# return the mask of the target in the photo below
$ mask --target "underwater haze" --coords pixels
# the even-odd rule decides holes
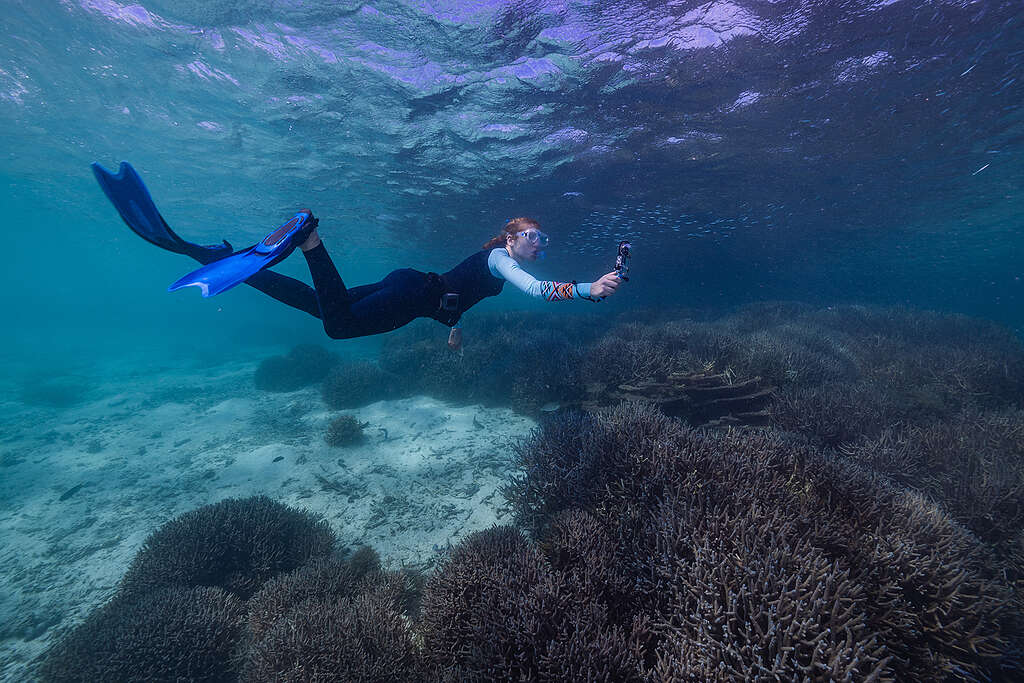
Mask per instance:
[[[633,238],[637,261],[629,305],[715,306],[762,299],[905,303],[981,315],[1021,326],[1021,248],[1015,221],[1021,210],[1022,12],[1016,2],[396,2],[25,2],[5,1],[0,94],[8,224],[19,226],[6,273],[5,303],[26,333],[44,328],[54,314],[71,324],[108,328],[130,310],[155,326],[153,308],[189,321],[192,302],[160,294],[183,267],[130,238],[96,188],[86,166],[128,159],[139,169],[171,224],[195,242],[249,244],[303,205],[312,207],[351,279],[375,279],[397,266],[447,270],[515,215],[536,216],[555,239],[546,266],[582,282],[608,270],[618,239]],[[259,320],[295,317],[254,299],[243,304]],[[30,237],[42,233],[52,242],[41,260]]]
[[[0,300],[6,320],[0,346],[0,676],[4,680],[148,679],[271,680],[287,666],[259,658],[283,651],[293,679],[451,680],[739,680],[757,675],[827,680],[905,680],[1013,680],[1021,670],[1024,468],[1024,6],[1016,0],[0,0],[0,208],[4,216]],[[552,239],[544,260],[525,267],[540,280],[592,282],[612,270],[620,240],[632,243],[630,279],[604,302],[531,300],[512,286],[465,313],[465,350],[447,350],[448,329],[429,320],[380,336],[332,341],[320,321],[244,286],[211,298],[166,288],[197,265],[133,235],[97,184],[89,164],[115,169],[122,160],[135,166],[172,229],[192,243],[250,246],[306,206],[317,215],[321,237],[348,286],[377,281],[398,267],[443,273],[482,247],[513,216],[535,217]],[[615,526],[636,510],[611,491],[682,490],[718,456],[758,493],[737,493],[737,510],[831,510],[825,539],[805,537],[806,518],[723,516],[722,528],[771,529],[778,548],[792,541],[793,576],[820,576],[824,599],[857,623],[797,618],[793,633],[849,632],[848,644],[744,645],[677,614],[703,614],[683,586],[730,582],[635,559],[670,555],[663,535],[700,504],[650,499],[651,531]],[[450,607],[465,576],[512,576],[526,566],[559,573],[555,592],[594,609],[545,626],[558,644],[516,641],[529,624],[481,622]],[[345,669],[366,653],[310,664],[301,642],[259,641],[297,613],[263,594],[274,580],[275,592],[334,590],[355,606],[331,624],[375,623],[396,660]],[[893,604],[913,591],[875,566],[868,535],[893,519],[902,575],[930,577],[913,595],[940,596],[954,578],[933,568],[946,562],[978,604],[908,602],[902,621],[872,612],[869,602]],[[204,656],[70,666],[90,652],[164,652],[165,643],[124,644],[161,617],[187,632],[197,603],[217,620],[188,635]],[[223,583],[179,567],[173,548],[253,542],[263,575],[231,566]],[[619,566],[607,585],[564,564],[578,549],[565,539],[597,536],[616,550],[580,563],[607,569],[627,555],[661,582],[648,586]],[[669,443],[692,459],[677,477],[665,463],[634,470],[611,455],[638,448],[637,462],[659,463]],[[705,565],[732,557],[708,530],[688,536]],[[545,655],[509,662],[471,638]],[[274,269],[309,283],[308,267],[297,253]],[[838,511],[840,497],[870,502],[861,522]],[[517,558],[508,575],[478,569],[505,556]],[[172,616],[137,601],[159,589]],[[744,462],[789,469],[750,475]],[[208,544],[198,536],[221,523],[227,530]],[[262,655],[237,653],[240,642],[259,642]],[[943,618],[909,625],[918,611]],[[485,604],[524,604],[505,594]],[[587,452],[587,465],[558,459]]]

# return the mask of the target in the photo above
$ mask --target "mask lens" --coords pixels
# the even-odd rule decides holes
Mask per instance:
[[[549,241],[549,237],[544,233],[537,230],[531,230],[533,229],[520,233],[523,236],[532,244],[539,246],[546,246]]]

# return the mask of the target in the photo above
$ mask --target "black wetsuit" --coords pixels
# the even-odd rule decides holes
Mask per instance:
[[[394,270],[378,283],[346,288],[323,243],[304,253],[314,284],[313,288],[296,279],[266,270],[259,272],[245,282],[279,301],[321,319],[328,335],[335,339],[346,339],[388,332],[403,326],[418,317],[429,317],[453,327],[464,312],[484,298],[500,293],[505,281],[492,275],[488,266],[489,251],[478,251],[444,274],[426,273],[412,269]]]

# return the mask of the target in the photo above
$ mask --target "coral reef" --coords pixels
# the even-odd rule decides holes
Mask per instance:
[[[861,464],[887,475],[902,485],[919,491],[936,501],[952,516],[993,548],[1005,567],[1008,577],[1014,581],[1024,580],[1024,565],[1015,551],[1024,521],[1024,411],[1013,409],[990,411],[968,409],[948,420],[935,421],[925,425],[902,424],[884,431],[876,438],[865,437],[840,449],[841,453]]]
[[[322,386],[322,395],[327,406],[333,409],[342,409],[355,408],[377,401],[399,396],[402,392],[404,379],[380,368],[377,364],[366,362],[339,364],[329,373]]]
[[[309,599],[327,600],[350,595],[362,579],[381,572],[379,558],[371,548],[364,547],[345,560],[335,557],[318,558],[290,573],[276,577],[265,584],[262,589],[249,600],[248,609],[250,632],[256,636],[261,635],[277,619]]]
[[[647,318],[627,323],[582,317],[496,314],[472,316],[464,355],[450,353],[432,325],[413,326],[387,338],[380,363],[336,366],[322,389],[329,406],[350,407],[416,390],[451,400],[498,403],[533,412],[551,400],[563,409],[545,412],[541,428],[514,448],[520,473],[504,489],[520,526],[476,532],[445,552],[430,579],[385,570],[369,547],[341,560],[326,524],[264,498],[228,501],[183,515],[151,536],[124,578],[117,596],[50,652],[43,680],[70,680],[76,658],[92,679],[183,677],[192,679],[444,681],[541,680],[635,681],[752,680],[1018,680],[1024,666],[1024,346],[999,327],[956,316],[851,306],[822,310],[798,304],[753,304],[717,320]],[[327,442],[362,431],[353,417],[342,415]],[[191,652],[170,652],[165,642],[176,629]]]
[[[34,669],[43,681],[120,680],[270,681],[343,680],[422,681],[426,665],[415,644],[410,619],[422,582],[411,574],[381,571],[378,554],[363,547],[344,560],[328,554],[334,540],[327,527],[306,514],[260,496],[203,507],[177,518],[153,534],[132,564],[116,595],[45,653]]]
[[[452,354],[437,340],[434,328],[414,325],[386,339],[380,365],[406,382],[406,389],[446,399],[511,405],[530,413],[548,403],[587,408],[611,405],[632,398],[620,386],[643,387],[674,383],[668,377],[723,377],[729,385],[757,381],[758,388],[777,387],[782,404],[773,414],[773,423],[787,430],[800,429],[803,422],[835,444],[860,435],[853,419],[829,415],[831,393],[846,394],[857,412],[865,413],[876,400],[893,414],[865,415],[878,420],[865,426],[875,434],[894,420],[947,417],[971,405],[995,408],[1020,404],[1024,395],[1024,349],[1018,340],[997,326],[956,316],[850,306],[819,310],[796,303],[753,304],[715,321],[664,318],[620,323],[583,316],[482,314],[467,322],[466,345],[463,354]],[[718,418],[681,415],[697,424]]]
[[[674,372],[692,372],[703,367],[704,362],[691,351],[693,337],[702,328],[689,320],[657,325],[632,322],[616,326],[595,340],[590,340],[587,348],[586,361],[580,371],[582,382],[586,385],[596,384],[613,387],[623,384],[635,383],[654,378],[663,378]]]
[[[574,507],[588,509],[596,504],[596,497],[608,486],[618,481],[634,477],[638,474],[637,464],[649,442],[657,442],[675,433],[679,427],[676,422],[659,413],[649,414],[646,422],[636,424],[636,431],[621,431],[608,420],[599,418],[597,414],[571,411],[558,415],[546,422],[543,428],[515,446],[515,453],[520,468],[531,476],[513,478],[503,491],[507,499],[515,502],[519,521],[537,535],[542,535],[552,517],[559,512]],[[636,410],[647,410],[641,403],[625,404]]]
[[[97,610],[65,638],[47,652],[37,671],[38,680],[48,682],[175,680],[212,681],[230,681],[236,678],[235,659],[244,626],[245,605],[238,598],[218,588],[198,587],[189,589],[171,588],[144,594],[121,595]]]
[[[315,561],[296,571],[270,581],[248,603],[250,641],[243,654],[242,681],[362,680],[371,681],[412,681],[421,679],[424,668],[406,618],[416,584],[410,575],[381,571],[376,553],[365,547],[345,561],[334,558]]]
[[[353,415],[343,415],[332,420],[328,427],[325,437],[327,444],[333,447],[342,447],[354,445],[362,442],[366,439],[363,430],[363,425]]]
[[[916,412],[913,406],[888,393],[880,393],[876,387],[866,382],[810,387],[791,387],[778,390],[768,409],[771,415],[770,423],[777,428],[806,436],[819,445],[837,447],[851,442],[863,436],[877,436],[887,427],[909,418]]]
[[[465,324],[465,345],[462,353],[454,354],[438,341],[435,328],[414,325],[385,340],[381,353],[381,364],[387,370],[402,377],[411,392],[425,393],[442,399],[513,406],[525,412],[534,412],[545,403],[577,398],[580,381],[578,374],[585,336],[595,323],[590,317],[546,316],[531,314],[510,315],[506,313],[475,316]]]
[[[586,416],[558,415],[519,453],[523,476],[508,489],[521,518],[540,538],[538,565],[555,574],[544,584],[577,586],[610,616],[604,628],[621,628],[636,653],[637,675],[658,680],[826,679],[830,680],[982,678],[1001,675],[1016,648],[1013,618],[1004,612],[1012,590],[992,567],[991,554],[983,544],[930,501],[844,459],[829,456],[800,440],[769,432],[720,433],[690,429],[645,405],[625,404],[614,411]],[[539,632],[556,633],[565,626],[543,608],[536,613]],[[589,532],[597,540],[590,549],[578,539]],[[503,577],[510,569],[499,562],[491,569]],[[588,567],[616,568],[583,575]],[[500,598],[477,596],[480,605]],[[532,645],[545,652],[546,642]]]
[[[517,450],[523,474],[505,489],[537,544],[509,529],[474,538],[452,551],[424,597],[423,627],[434,663],[450,679],[500,677],[540,678],[569,670],[592,680],[996,679],[1020,672],[1021,570],[1020,431],[1024,401],[1024,351],[1019,341],[996,326],[964,318],[903,310],[839,307],[824,311],[793,304],[757,304],[715,321],[656,320],[620,325],[563,357],[557,371],[529,374],[536,399],[585,406],[589,413],[557,413]],[[522,407],[516,391],[495,392],[473,374],[509,383],[523,368],[518,347],[557,348],[548,335],[561,332],[556,321],[536,335],[497,321],[480,342],[485,348],[462,359],[431,359],[427,349],[392,349],[385,359],[424,390],[460,400],[492,399]],[[747,414],[770,426],[765,432],[694,432],[654,408],[696,424],[719,424]],[[570,653],[589,652],[587,668],[574,670]],[[766,409],[768,386],[778,386],[777,399]],[[727,409],[731,400],[764,402]],[[588,647],[567,634],[588,634]],[[573,613],[568,605],[584,605],[589,613]],[[608,413],[595,407],[620,404]]]
[[[297,390],[323,380],[334,366],[339,362],[337,356],[321,346],[312,344],[301,344],[296,346],[285,356],[273,356],[262,361],[256,370],[254,379],[256,388],[265,391],[287,392]]]
[[[724,374],[711,375],[704,373],[685,374],[671,372],[664,381],[647,380],[633,385],[620,383],[616,391],[606,392],[606,397],[616,400],[637,400],[652,403],[667,415],[681,418],[691,425],[712,427],[748,425],[761,426],[768,424],[770,416],[766,409],[774,394],[774,388],[763,384],[760,377],[734,382]]]
[[[442,680],[475,681],[550,680],[639,681],[629,633],[610,624],[605,606],[591,601],[563,572],[554,571],[541,553],[521,532],[506,526],[473,534],[451,552],[425,587],[420,627],[424,642],[424,653]]]
[[[247,599],[276,574],[293,570],[313,558],[329,555],[333,549],[335,539],[328,525],[311,514],[295,510],[264,496],[242,499],[230,499],[190,511],[167,523],[148,537],[123,578],[120,588],[121,592],[141,594],[168,587],[218,586],[242,599]]]
[[[772,424],[787,431],[803,433],[822,445],[839,448],[864,438],[877,439],[885,432],[906,425],[924,425],[943,420],[951,420],[965,411],[990,410],[1024,406],[1024,345],[1009,332],[983,320],[900,309],[869,309],[855,305],[807,314],[801,323],[817,328],[821,336],[839,335],[858,372],[855,376],[812,383],[789,384],[781,387],[771,408]]]
[[[421,679],[423,666],[402,608],[403,596],[407,589],[405,578],[397,574],[383,574],[364,581],[349,594],[308,598],[295,608],[277,618],[246,647],[242,675],[243,681],[299,681],[322,680],[355,681],[415,681]]]

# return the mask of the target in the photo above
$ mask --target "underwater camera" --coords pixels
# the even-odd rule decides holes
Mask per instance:
[[[619,241],[617,255],[615,263],[615,270],[618,274],[619,278],[625,281],[629,281],[629,273],[631,253],[631,244],[628,240]]]

